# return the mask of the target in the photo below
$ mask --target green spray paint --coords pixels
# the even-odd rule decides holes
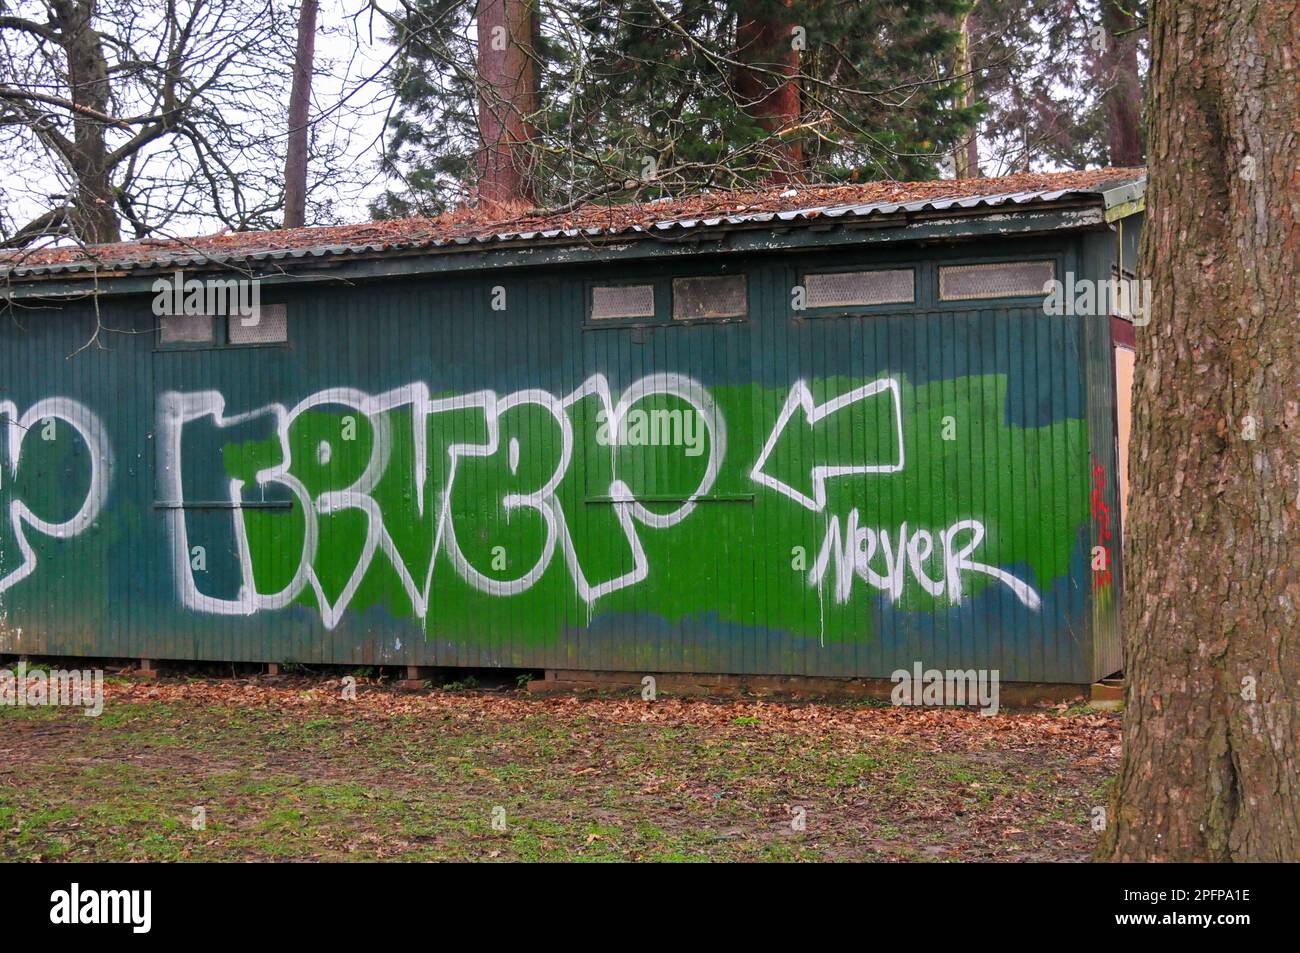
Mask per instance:
[[[931,580],[945,581],[941,531],[977,519],[985,533],[968,560],[999,569],[1040,594],[1069,572],[1080,528],[1088,522],[1087,499],[1065,483],[1086,466],[1086,424],[1074,418],[1026,429],[1006,423],[1006,377],[990,375],[899,385],[905,463],[898,472],[855,473],[825,479],[824,507],[812,509],[813,467],[885,466],[900,459],[895,404],[887,392],[851,404],[810,425],[800,410],[777,435],[762,471],[790,492],[757,483],[751,473],[792,391],[751,385],[706,389],[726,430],[726,447],[715,477],[701,494],[717,436],[695,421],[692,403],[673,394],[651,393],[624,410],[621,428],[612,428],[598,398],[589,394],[565,407],[572,459],[560,469],[567,435],[550,408],[523,401],[498,413],[495,452],[451,460],[448,448],[489,443],[482,408],[453,409],[428,418],[422,468],[410,406],[371,415],[325,403],[302,413],[288,424],[289,471],[316,501],[344,493],[344,509],[317,506],[318,546],[311,564],[321,593],[306,587],[294,601],[319,609],[322,601],[352,613],[379,606],[394,617],[421,616],[426,633],[485,640],[502,631],[541,645],[602,615],[652,615],[670,621],[699,616],[850,643],[873,638],[870,605],[891,593],[854,574],[853,556],[823,559],[835,525],[844,547],[851,514],[876,537],[871,571],[888,574],[886,553],[923,531],[917,564]],[[233,511],[243,522],[257,592],[275,592],[298,572],[308,525],[302,508]],[[257,496],[257,473],[285,463],[279,437],[227,443],[223,449],[225,476],[245,483],[244,499]],[[894,554],[899,612],[931,612],[951,606],[947,592],[929,592],[909,562],[905,547]],[[808,393],[819,406],[865,383],[838,377],[810,381]],[[959,573],[963,601],[1005,582],[984,571]],[[552,482],[550,508],[522,503]],[[459,572],[448,554],[448,527],[467,568]],[[574,567],[588,589],[611,587],[594,598],[581,598]],[[427,581],[428,609],[410,596],[410,581],[422,592]],[[955,534],[950,549],[969,544],[974,533]],[[629,518],[629,494],[643,509],[640,519]],[[848,574],[848,595],[838,598],[839,574]],[[382,521],[384,540],[375,543],[374,520]]]

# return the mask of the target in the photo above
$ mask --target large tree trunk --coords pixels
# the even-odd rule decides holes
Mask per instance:
[[[971,42],[973,31],[974,6],[960,18],[958,44],[955,57],[955,73],[962,77],[957,90],[958,103],[969,108],[975,104],[975,80],[972,74]],[[968,133],[968,141],[954,154],[956,179],[978,178],[982,175],[979,165],[978,138],[978,129],[971,129]]]
[[[1143,163],[1140,108],[1141,91],[1138,69],[1138,36],[1135,19],[1125,8],[1132,5],[1126,0],[1103,0],[1103,23],[1108,44],[1102,56],[1103,80],[1106,84],[1104,96],[1107,111],[1109,163],[1113,166],[1136,167]]]
[[[121,235],[103,122],[77,112],[73,118],[74,154],[69,157],[75,182],[70,225],[75,237],[88,244],[118,242]],[[68,81],[71,102],[100,114],[109,113],[109,81],[100,38],[93,25],[96,0],[51,0],[52,23],[58,27],[68,66]]]
[[[1149,148],[1151,171],[1140,267],[1153,284],[1152,322],[1138,331],[1126,578],[1126,695],[1124,756],[1100,856],[1117,860],[1300,860],[1300,318],[1297,314],[1297,264],[1300,260],[1300,134],[1295,61],[1300,50],[1300,6],[1262,0],[1157,0],[1152,4]]]
[[[770,151],[774,165],[770,177],[773,182],[782,183],[799,180],[803,165],[802,149],[795,135],[781,135],[782,131],[797,124],[801,114],[801,99],[798,81],[800,55],[793,45],[791,17],[774,16],[769,8],[789,5],[790,0],[753,0],[749,10],[741,14],[737,27],[737,58],[746,65],[736,70],[734,87],[742,108],[757,119],[761,126],[775,137]]]
[[[537,85],[532,46],[535,15],[531,0],[478,0],[477,9],[480,153],[478,159],[478,189],[480,201],[485,203],[532,202],[536,200],[534,174],[536,158],[534,154],[535,131],[530,120],[536,109]]]
[[[314,39],[316,28],[318,0],[302,0],[298,24],[297,45],[288,114],[288,136],[285,172],[285,211],[283,225],[287,228],[302,227],[305,223],[309,130],[308,122],[314,63]]]

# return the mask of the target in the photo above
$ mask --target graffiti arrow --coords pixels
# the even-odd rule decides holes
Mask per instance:
[[[904,465],[904,450],[900,388],[897,379],[881,378],[822,404],[818,405],[804,380],[794,384],[786,401],[750,475],[755,482],[781,493],[813,511],[821,512],[826,506],[826,480],[835,477],[875,473],[889,473],[901,471]],[[883,464],[813,466],[810,471],[812,497],[764,471],[781,435],[797,411],[801,409],[809,428],[840,410],[886,391],[891,393],[897,436],[898,453],[896,462]]]

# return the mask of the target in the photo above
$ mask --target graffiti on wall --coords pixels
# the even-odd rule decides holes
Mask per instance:
[[[655,374],[635,382],[615,399],[605,377],[597,373],[567,395],[557,396],[536,388],[501,395],[488,391],[435,399],[421,382],[375,395],[341,387],[318,392],[289,409],[277,404],[227,417],[224,398],[218,392],[166,393],[160,399],[159,423],[164,491],[168,500],[184,504],[182,440],[187,425],[206,417],[222,428],[265,416],[273,420],[282,461],[255,476],[259,489],[279,484],[296,499],[306,524],[293,577],[276,592],[259,591],[241,505],[245,484],[235,478],[228,485],[234,515],[242,584],[237,598],[225,599],[203,594],[195,577],[183,504],[170,510],[174,565],[181,601],[188,609],[234,616],[285,607],[310,589],[327,629],[338,624],[375,558],[384,558],[396,572],[418,618],[428,612],[435,560],[444,555],[464,582],[485,595],[512,596],[531,589],[559,552],[579,597],[589,606],[605,595],[644,580],[650,572],[640,533],[665,530],[684,521],[713,485],[726,450],[726,426],[707,390],[694,380],[679,374]],[[611,578],[592,579],[582,566],[556,490],[570,471],[576,440],[569,409],[589,397],[598,400],[607,444],[638,445],[630,420],[636,405],[659,396],[672,397],[685,404],[709,435],[706,461],[697,482],[680,503],[667,512],[649,509],[616,474],[607,490],[631,559],[631,569]],[[527,570],[510,579],[494,578],[475,566],[461,547],[452,503],[459,473],[465,460],[501,457],[512,474],[519,473],[521,456],[535,457],[536,449],[522,447],[520,435],[502,441],[502,420],[511,410],[536,409],[550,419],[560,439],[546,449],[555,451],[533,486],[502,494],[498,502],[507,520],[524,509],[537,515],[544,527],[544,544]],[[294,429],[310,412],[327,408],[339,416],[341,440],[361,417],[371,430],[364,467],[348,484],[315,494],[296,474]],[[410,476],[419,515],[430,505],[436,508],[432,549],[423,574],[413,574],[399,550],[374,492],[392,464],[394,436],[389,414],[400,409],[409,415]],[[365,522],[364,546],[341,593],[330,599],[315,569],[322,517],[354,510]],[[473,413],[484,437],[480,442],[458,442],[445,431],[435,443],[446,448],[446,478],[436,501],[427,499],[432,435],[439,435],[439,420],[466,412]],[[322,438],[316,446],[316,464],[324,466],[333,459],[339,440]]]
[[[1060,508],[1071,476],[1058,468],[1010,471],[1017,461],[1043,461],[1046,453],[1087,445],[1082,420],[1022,426],[1007,419],[1006,379],[992,375],[914,385],[899,377],[798,380],[786,387],[707,386],[683,373],[652,373],[621,389],[596,373],[572,389],[435,393],[422,381],[376,393],[345,387],[326,388],[292,404],[237,401],[216,390],[166,391],[157,397],[152,511],[164,513],[167,561],[179,606],[202,615],[244,617],[304,606],[328,629],[377,604],[427,625],[434,617],[454,631],[481,616],[553,631],[569,602],[587,614],[650,611],[672,618],[704,613],[744,620],[747,590],[764,593],[766,621],[775,628],[861,636],[867,604],[921,613],[962,606],[987,590],[1032,613],[1044,610],[1044,584],[1070,571],[1076,527],[1088,521],[1088,502],[1105,540],[1107,512],[1094,491],[1077,514]],[[113,471],[108,435],[99,417],[78,401],[54,396],[24,409],[0,401],[0,513],[0,595],[35,573],[50,545],[86,533],[106,508]],[[490,607],[527,594],[546,609],[492,617]],[[52,433],[75,449],[42,464],[40,438]],[[989,432],[964,444],[948,434],[958,419]],[[18,485],[46,480],[54,488],[43,496]]]
[[[881,378],[820,404],[805,381],[796,382],[750,474],[754,482],[773,490],[813,512],[824,512],[827,502],[826,483],[833,479],[897,473],[905,469],[905,442],[900,382],[893,378]],[[822,590],[829,570],[835,569],[834,599],[840,604],[849,601],[855,577],[887,595],[896,604],[903,593],[906,570],[927,593],[936,598],[946,594],[950,605],[962,601],[962,572],[983,573],[1006,585],[1025,606],[1037,611],[1041,599],[1032,587],[1008,572],[971,559],[987,534],[983,523],[973,519],[960,520],[937,534],[923,528],[910,531],[904,522],[893,539],[885,529],[859,526],[859,510],[854,508],[843,523],[834,514],[828,518],[825,537],[809,577],[810,584]],[[897,436],[892,459],[830,466],[810,463],[808,484],[813,488],[811,496],[765,472],[765,467],[785,430],[802,410],[802,423],[810,428],[841,410],[876,397],[888,397],[888,412]],[[940,574],[932,579],[925,565],[938,550],[942,555]],[[872,566],[879,548],[884,572]]]
[[[1097,533],[1091,566],[1092,570],[1092,587],[1095,591],[1108,588],[1113,580],[1113,571],[1111,567],[1111,550],[1110,509],[1106,502],[1106,471],[1104,466],[1093,459],[1090,468],[1091,475],[1090,506]]]
[[[937,599],[945,596],[950,605],[960,604],[963,594],[963,573],[978,573],[991,577],[1007,587],[1023,605],[1037,612],[1042,600],[1035,589],[1011,573],[972,559],[986,536],[985,524],[975,519],[961,520],[936,533],[923,529],[909,530],[905,522],[898,528],[894,537],[885,529],[859,526],[859,510],[853,509],[842,527],[839,518],[830,518],[824,541],[809,576],[811,583],[821,589],[830,569],[834,570],[834,598],[839,604],[849,601],[855,577],[875,589],[887,594],[892,604],[900,601],[908,573],[925,592]],[[940,556],[939,571],[933,577],[927,565],[933,556]],[[874,565],[877,549],[881,555]]]
[[[42,516],[17,492],[7,492],[1,499],[12,496],[0,517],[8,521],[7,530],[17,549],[17,560],[10,566],[7,560],[0,560],[0,595],[36,571],[39,558],[29,538],[29,532],[57,540],[68,540],[84,532],[93,524],[107,499],[112,469],[112,453],[102,423],[96,415],[77,401],[64,397],[51,397],[35,403],[22,413],[14,402],[0,400],[0,449],[5,455],[0,470],[0,492],[19,480],[20,468],[29,439],[55,443],[62,437],[60,423],[76,433],[87,452],[81,457],[87,472],[83,475],[84,489],[69,516],[59,519]]]
[[[817,403],[807,383],[803,381],[796,382],[751,472],[753,480],[816,512],[826,509],[826,482],[834,478],[898,472],[904,468],[905,448],[901,399],[899,382],[892,378],[884,378],[856,388],[822,404]],[[889,412],[897,433],[896,457],[893,461],[844,464],[832,466],[810,463],[810,481],[814,494],[809,497],[796,488],[765,472],[765,467],[786,428],[792,425],[797,411],[803,410],[804,423],[810,427],[846,408],[879,395],[891,397]]]
[[[324,389],[290,408],[277,404],[231,413],[219,392],[164,393],[159,401],[160,482],[168,513],[173,568],[181,604],[192,610],[222,615],[250,615],[309,600],[327,629],[337,627],[377,562],[392,570],[415,618],[426,619],[433,601],[435,567],[444,560],[465,584],[485,596],[515,596],[531,590],[558,559],[589,615],[598,600],[646,581],[653,573],[644,538],[684,524],[708,497],[730,452],[747,459],[746,474],[763,506],[795,505],[823,519],[824,531],[805,583],[821,593],[829,584],[836,604],[849,601],[856,579],[898,603],[910,581],[934,600],[957,606],[978,576],[1006,587],[1022,605],[1036,612],[1042,603],[1036,588],[1012,572],[976,558],[989,533],[984,520],[972,516],[935,530],[903,522],[891,530],[865,525],[856,506],[845,517],[828,511],[828,486],[846,486],[854,498],[870,499],[873,481],[904,472],[907,462],[901,381],[881,377],[819,403],[808,381],[793,383],[760,448],[746,452],[729,448],[725,415],[708,388],[684,374],[660,373],[644,377],[616,395],[604,375],[594,374],[573,391],[558,395],[540,389],[435,396],[419,381],[378,395],[347,388]],[[233,524],[239,590],[223,595],[206,591],[187,517],[185,435],[199,425],[230,432],[257,420],[274,436],[255,458],[269,463],[228,478],[224,491]],[[561,486],[582,476],[574,460],[590,461],[604,454],[607,463],[600,483],[577,488],[609,506],[622,552],[616,570],[595,570],[581,550],[588,533],[575,532]],[[669,494],[646,492],[620,472],[626,449],[675,445],[700,464]],[[511,572],[462,544],[477,537],[473,524],[485,514],[501,516],[507,525],[526,522],[533,537],[532,552]],[[855,439],[857,459],[818,463],[818,449],[785,445],[853,410],[866,413],[880,439]],[[293,501],[294,521],[274,524],[279,577],[272,586],[248,528],[251,520],[268,527],[276,517],[250,510],[249,499],[263,499],[276,488]],[[323,558],[324,540],[347,536],[350,556]],[[398,541],[402,535],[431,540],[418,555]],[[323,574],[343,562],[347,568],[329,592]],[[596,401],[594,436],[578,408]],[[777,457],[797,461],[798,475],[778,474]],[[329,520],[350,516],[347,532],[324,531]],[[494,468],[462,479],[467,465]],[[840,417],[838,424],[864,430],[862,422]],[[493,487],[494,499],[482,500],[483,487]]]

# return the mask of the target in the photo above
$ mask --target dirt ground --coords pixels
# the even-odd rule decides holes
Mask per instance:
[[[409,694],[361,682],[354,700],[344,699],[339,678],[280,677],[173,681],[155,685],[109,680],[103,714],[95,719],[70,709],[0,707],[0,859],[7,860],[800,860],[1087,861],[1097,839],[1090,826],[1093,808],[1105,804],[1120,752],[1119,716],[1077,708],[982,716],[972,711],[891,708],[877,705],[584,697],[535,698],[519,691],[437,690]]]

